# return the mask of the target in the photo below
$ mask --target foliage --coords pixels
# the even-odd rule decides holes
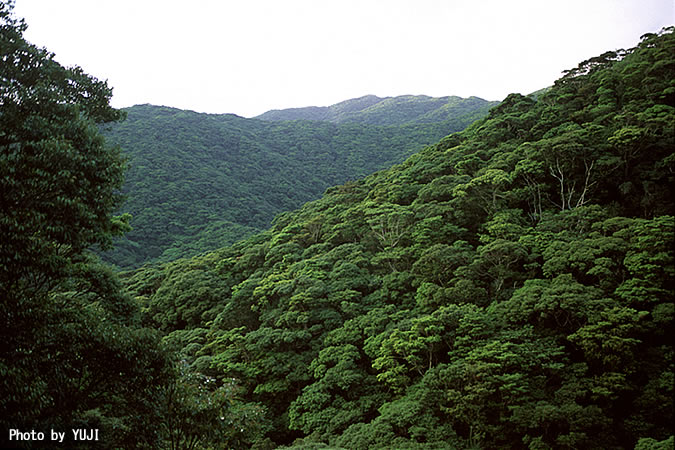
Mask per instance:
[[[218,386],[213,378],[192,371],[184,361],[179,364],[180,373],[173,383],[167,386],[161,393],[163,417],[162,424],[166,431],[165,438],[167,447],[171,449],[191,449],[215,446],[221,448],[244,448],[248,446],[260,425],[257,420],[260,415],[260,409],[252,405],[242,405],[236,398],[237,387],[232,381]]]
[[[123,275],[130,293],[144,304],[144,323],[161,328],[195,358],[195,364],[219,380],[237,379],[243,401],[265,405],[267,431],[255,445],[286,445],[298,448],[658,448],[672,444],[673,402],[673,320],[675,207],[673,203],[675,124],[675,38],[671,28],[644,36],[636,48],[603,54],[582,63],[534,98],[513,94],[466,130],[449,136],[391,168],[327,190],[320,199],[278,216],[269,230],[212,253],[163,265],[149,266]]]
[[[209,115],[163,107],[140,105],[127,109],[127,121],[104,128],[106,139],[123,147],[130,165],[123,191],[129,198],[120,211],[131,214],[133,230],[116,243],[115,249],[102,255],[105,260],[123,268],[135,268],[147,262],[166,262],[220,248],[268,227],[276,214],[300,207],[303,203],[318,198],[328,187],[357,178],[399,162],[423,146],[434,142],[451,132],[463,129],[474,120],[485,115],[492,103],[476,99],[461,101],[455,97],[444,114],[431,117],[421,123],[398,124],[396,117],[400,104],[380,109],[378,124],[291,121],[271,122],[228,115]]]
[[[431,123],[444,122],[452,119],[457,122],[477,119],[486,112],[488,107],[495,106],[497,102],[488,102],[476,97],[472,97],[464,99],[456,96],[436,98],[425,96],[414,96],[410,95],[382,98],[372,95],[348,100],[326,107],[310,107],[268,111],[255,118],[268,121],[306,120],[323,121],[335,123],[355,123],[375,125],[395,125]]]
[[[111,216],[119,204],[124,162],[118,149],[106,145],[97,126],[122,118],[123,114],[109,106],[111,90],[106,84],[84,73],[79,67],[65,68],[58,64],[50,53],[23,40],[26,23],[13,17],[13,1],[0,3],[0,214],[0,421],[0,445],[16,445],[7,442],[9,429],[45,431],[75,428],[99,429],[102,446],[131,448],[156,446],[160,431],[155,420],[157,390],[168,380],[168,358],[160,346],[158,333],[138,327],[139,311],[134,299],[125,294],[115,274],[97,261],[88,250],[92,246],[108,248],[113,235],[125,229],[127,218]]]
[[[322,198],[276,217],[270,229],[212,253],[116,275],[88,250],[108,247],[113,235],[127,229],[129,216],[115,217],[124,166],[119,150],[106,145],[97,128],[122,116],[109,106],[110,88],[76,68],[62,68],[49,53],[23,41],[24,23],[12,17],[12,2],[0,2],[0,181],[1,185],[0,308],[0,426],[6,429],[100,428],[103,448],[197,447],[308,448],[673,448],[673,328],[675,280],[674,132],[675,114],[675,35],[672,28],[644,36],[636,48],[607,53],[578,64],[547,90],[529,98],[513,93],[482,119],[390,168],[327,190]],[[383,142],[354,138],[386,130],[347,125],[252,121],[245,123],[259,129],[233,147],[251,155],[264,148],[263,131],[272,133],[280,150],[310,134],[317,141],[373,142],[373,153]],[[197,136],[182,121],[238,128],[243,118],[198,115],[160,108],[138,107],[165,125],[145,134],[153,139],[170,130],[185,133],[185,142],[213,144],[223,136],[205,129]],[[274,174],[271,164],[287,160],[264,155],[243,174]],[[299,175],[327,167],[338,158],[310,151],[303,161],[317,164]],[[218,243],[217,227],[238,221],[222,216],[208,228]],[[179,230],[183,223],[167,213],[165,223]],[[166,177],[185,168],[167,166],[161,171]],[[170,190],[158,205],[180,199]],[[361,162],[364,153],[352,152],[346,160]],[[244,227],[259,227],[250,211]],[[216,201],[210,206],[198,220],[210,218]],[[187,147],[198,160],[209,155]]]

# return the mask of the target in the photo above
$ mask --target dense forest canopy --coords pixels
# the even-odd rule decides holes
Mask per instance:
[[[323,198],[278,216],[270,230],[208,255],[127,273],[123,281],[143,307],[144,324],[161,329],[194,371],[240,384],[243,400],[264,410],[260,435],[248,435],[250,445],[267,448],[282,444],[302,448],[538,448],[671,448],[673,439],[673,263],[675,140],[675,41],[672,28],[644,36],[636,48],[605,53],[580,64],[535,98],[513,94],[463,132],[452,134],[392,168],[327,190]]]
[[[411,123],[398,123],[399,104],[389,102],[377,108],[381,125],[354,123],[337,124],[313,121],[290,121],[272,122],[242,118],[231,114],[219,115],[201,114],[172,108],[142,105],[126,109],[127,120],[105,128],[104,132],[109,142],[120,145],[129,161],[124,189],[127,199],[120,212],[130,213],[132,230],[117,242],[114,250],[103,255],[104,260],[124,268],[135,268],[147,262],[165,262],[217,249],[267,228],[276,214],[298,208],[305,202],[319,198],[328,187],[361,177],[400,162],[424,146],[435,142],[450,133],[461,130],[488,112],[496,103],[474,98],[465,100],[454,98],[450,105],[445,99],[406,97],[399,100],[412,104],[429,104],[438,111],[423,123],[412,122],[413,117],[421,117],[429,107],[408,114]],[[437,100],[451,106],[439,109]]]
[[[125,114],[110,107],[111,88],[77,67],[63,68],[50,53],[23,40],[26,24],[13,16],[13,1],[0,1],[0,431],[0,447],[56,448],[56,443],[12,439],[10,430],[69,433],[66,448],[329,448],[352,449],[393,448],[608,448],[673,449],[673,331],[675,279],[675,153],[675,35],[672,27],[644,36],[635,48],[608,52],[581,63],[537,96],[510,95],[483,118],[385,170],[327,189],[323,197],[276,217],[271,228],[213,252],[118,274],[95,256],[129,227],[129,215],[118,216],[125,163],[121,150],[101,136],[101,128],[114,129]],[[286,123],[256,121],[257,125],[287,132],[289,142],[303,134]],[[73,441],[70,429],[98,430],[99,442]],[[139,107],[154,116],[191,115],[163,108]],[[217,116],[211,119],[236,128],[239,118]],[[164,173],[184,170],[175,158]],[[213,138],[194,134],[183,142]],[[329,122],[314,130],[335,130]]]

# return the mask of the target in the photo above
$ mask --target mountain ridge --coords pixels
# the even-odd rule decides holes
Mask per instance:
[[[498,102],[489,101],[473,96],[466,98],[455,96],[433,97],[425,95],[404,95],[389,97],[379,97],[371,94],[356,98],[346,100],[327,106],[312,106],[271,110],[254,117],[261,120],[272,121],[301,120],[327,121],[334,123],[358,123],[380,125],[423,123],[446,120],[456,114],[459,109],[485,102],[495,106]]]

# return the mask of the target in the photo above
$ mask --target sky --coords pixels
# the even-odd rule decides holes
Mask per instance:
[[[413,95],[479,97],[489,100],[501,100],[513,91],[526,94],[553,84],[563,71],[605,51],[636,46],[641,35],[675,24],[675,0],[272,0],[16,0],[15,14],[28,22],[25,39],[56,54],[55,59],[65,66],[77,65],[113,88],[112,105],[119,108],[148,103],[210,113],[231,113],[250,118],[272,109],[328,105],[369,94],[380,96]]]

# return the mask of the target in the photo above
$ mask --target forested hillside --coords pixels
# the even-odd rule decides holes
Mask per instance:
[[[463,98],[452,96],[437,98],[426,96],[416,96],[412,95],[382,98],[372,95],[348,100],[326,107],[316,107],[294,108],[269,111],[255,118],[271,121],[292,120],[305,120],[326,121],[336,123],[355,123],[379,125],[399,125],[415,123],[433,123],[454,120],[464,124],[466,120],[472,121],[482,117],[482,113],[487,112],[487,108],[494,106],[499,102],[488,102],[477,97]]]
[[[445,114],[429,117],[429,123],[399,125],[395,113],[400,109],[394,106],[382,110],[379,121],[388,125],[336,124],[325,122],[269,122],[230,115],[212,115],[148,105],[136,106],[126,110],[127,120],[107,127],[104,132],[110,143],[120,145],[129,163],[123,190],[128,198],[120,211],[132,213],[132,231],[117,242],[114,250],[103,255],[105,260],[121,267],[137,267],[148,261],[167,261],[217,249],[268,227],[276,214],[297,208],[307,201],[318,198],[328,187],[358,178],[401,161],[423,147],[452,132],[462,130],[476,119],[485,115],[492,103],[474,99],[447,110]]]
[[[673,448],[673,336],[675,135],[675,41],[672,28],[644,36],[636,48],[604,53],[570,70],[549,90],[534,98],[513,94],[463,132],[453,134],[391,168],[327,190],[324,197],[277,217],[271,229],[213,253],[125,274],[124,283],[142,306],[143,322],[166,333],[165,342],[180,351],[191,371],[215,377],[213,386],[238,385],[241,405],[259,412],[238,429],[241,447],[271,448],[277,445],[355,449],[390,448]]]

